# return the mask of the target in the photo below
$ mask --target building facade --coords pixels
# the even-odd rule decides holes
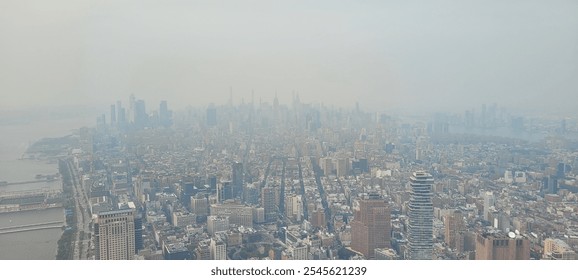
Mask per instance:
[[[448,247],[455,250],[460,253],[464,251],[464,233],[466,229],[465,226],[463,213],[458,210],[451,210],[445,217],[444,225],[445,227],[445,241]]]
[[[433,215],[434,213],[432,199],[433,194],[432,190],[434,181],[433,177],[429,173],[421,172],[414,172],[410,179],[411,190],[408,213],[408,250],[406,258],[412,260],[431,260],[433,253]]]
[[[354,219],[351,223],[352,231],[352,240],[351,245],[352,249],[361,253],[368,259],[374,258],[376,248],[390,248],[391,215],[389,207],[379,195],[373,193],[367,197],[359,201],[359,209],[355,211]]]
[[[98,214],[95,230],[98,251],[97,256],[99,260],[133,260],[135,253],[135,213],[133,209],[127,209],[125,210],[102,212]]]
[[[529,239],[521,235],[517,235],[513,233],[506,234],[500,231],[495,232],[485,232],[481,233],[476,236],[476,245],[475,260],[530,260],[530,243]]]

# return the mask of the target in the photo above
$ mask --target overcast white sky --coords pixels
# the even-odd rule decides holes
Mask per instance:
[[[511,107],[543,108],[552,112],[574,112],[578,102],[578,1],[570,0],[537,1],[533,0],[435,1],[424,0],[390,1],[282,1],[260,0],[229,1],[155,0],[0,0],[0,110],[59,104],[111,104],[121,98],[125,103],[131,93],[147,101],[147,107],[157,107],[160,100],[167,99],[170,107],[178,109],[186,105],[203,106],[209,103],[226,103],[232,87],[234,102],[249,101],[253,89],[257,101],[272,102],[276,91],[281,103],[290,103],[292,91],[299,92],[301,101],[351,107],[358,101],[361,107],[372,110],[414,107],[419,110],[456,108],[460,111],[486,102]]]

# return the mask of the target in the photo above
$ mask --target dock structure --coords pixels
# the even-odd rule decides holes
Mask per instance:
[[[0,201],[4,200],[5,199],[10,199],[23,198],[39,196],[43,195],[48,198],[49,197],[55,197],[61,194],[63,190],[55,189],[44,188],[42,189],[31,190],[19,191],[0,191]]]

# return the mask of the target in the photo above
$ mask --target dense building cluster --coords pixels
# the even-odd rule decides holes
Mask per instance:
[[[492,106],[483,108],[482,113],[448,114],[414,117],[340,109],[302,103],[295,95],[292,104],[246,103],[194,108],[174,113],[168,110],[166,102],[161,103],[158,112],[145,112],[144,103],[132,97],[127,111],[119,103],[111,106],[110,122],[101,115],[97,127],[80,134],[83,145],[74,157],[83,185],[89,192],[95,246],[92,252],[95,259],[119,258],[138,259],[273,259],[277,260],[380,259],[575,259],[578,242],[578,185],[573,167],[578,166],[577,143],[571,137],[577,128],[570,123],[543,119],[528,120]],[[508,131],[512,136],[482,133],[478,131]],[[523,137],[530,134],[544,136],[537,140]]]

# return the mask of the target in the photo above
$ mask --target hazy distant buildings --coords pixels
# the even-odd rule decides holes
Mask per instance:
[[[91,156],[74,151],[75,161],[86,187],[90,187],[92,209],[108,211],[135,194],[138,209],[145,209],[146,220],[134,217],[134,251],[140,251],[139,258],[176,258],[226,259],[226,246],[238,247],[229,251],[231,258],[265,258],[269,250],[273,259],[474,259],[526,259],[529,247],[533,258],[556,259],[574,259],[577,242],[573,212],[578,185],[575,179],[578,156],[564,150],[564,142],[553,137],[543,144],[527,148],[515,141],[494,137],[490,130],[508,128],[508,116],[494,117],[494,110],[489,106],[484,114],[473,110],[471,134],[483,127],[488,134],[480,137],[449,133],[445,126],[449,124],[458,131],[465,120],[455,115],[438,117],[428,124],[427,119],[411,124],[392,117],[374,126],[371,115],[342,110],[336,111],[324,105],[299,105],[296,112],[285,106],[261,103],[257,109],[252,105],[190,108],[178,118],[178,126],[164,130],[172,116],[165,101],[147,116],[143,106],[131,95],[129,119],[126,127],[120,124],[123,109],[118,102],[105,109],[116,125],[101,126],[102,130],[82,132],[81,140],[96,149]],[[116,254],[127,246],[115,237],[130,229],[116,230],[101,218],[94,235],[98,258],[130,258]],[[312,132],[317,116],[322,125],[314,135],[305,130],[307,115]],[[555,124],[532,121],[532,129],[554,129]],[[418,165],[431,166],[431,174],[425,171],[412,173]],[[577,129],[572,122],[566,136],[570,137]],[[138,131],[135,125],[139,118],[146,129]],[[117,218],[116,223],[128,223],[127,218]],[[507,235],[516,228],[514,237]]]
[[[241,162],[236,162],[232,164],[232,179],[233,197],[236,198],[242,198],[244,180],[243,165]]]
[[[207,126],[216,126],[217,124],[217,112],[216,108],[212,105],[207,108],[206,115]]]
[[[407,259],[414,260],[431,260],[433,252],[433,209],[432,198],[433,194],[432,190],[434,181],[431,174],[424,172],[414,172],[410,179],[411,190],[408,215],[408,250]]]
[[[172,124],[172,113],[168,108],[167,101],[164,100],[160,102],[159,111],[159,124],[164,127],[170,127]]]
[[[111,117],[110,120],[111,126],[113,126],[115,125],[117,121],[116,108],[114,104],[112,104],[110,109],[110,113]]]
[[[543,194],[557,194],[558,190],[558,179],[555,175],[551,175],[549,176],[543,177],[542,182],[542,188]]]
[[[516,132],[520,132],[525,130],[524,122],[524,118],[522,117],[513,117],[511,120],[511,129]]]
[[[148,124],[148,116],[146,112],[145,104],[145,100],[137,100],[135,104],[135,119],[134,123],[135,127],[141,129],[147,126]]]

